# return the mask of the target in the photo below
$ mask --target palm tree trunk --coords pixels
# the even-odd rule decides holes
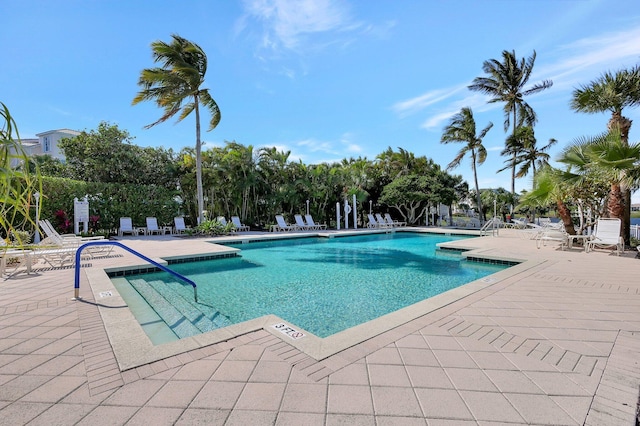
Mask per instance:
[[[615,218],[619,218],[622,222],[621,235],[624,239],[626,233],[628,235],[629,230],[625,228],[624,218],[626,209],[625,202],[625,192],[622,187],[618,184],[612,184],[611,187],[607,204],[607,210],[610,217]],[[626,239],[624,244],[627,244]]]
[[[620,131],[620,138],[622,143],[626,146],[628,146],[629,131],[632,124],[632,121],[622,115],[622,111],[614,111],[607,125],[609,131],[616,130]],[[632,190],[628,189],[622,193],[624,202],[622,214],[618,216],[610,216],[620,218],[622,221],[622,225],[621,236],[623,237],[625,245],[630,245],[631,193]],[[612,192],[609,199],[614,198]],[[609,211],[611,215],[611,210],[609,207]]]
[[[564,203],[561,199],[557,199],[557,210],[560,217],[563,223],[566,232],[570,235],[575,235],[576,233],[573,223],[570,210]]]
[[[483,212],[481,204],[481,198],[480,194],[478,181],[476,167],[476,155],[474,150],[472,148],[472,165],[474,177],[475,189],[476,190],[477,202],[478,210],[480,218],[482,218],[483,214]],[[484,218],[486,222],[486,215],[484,215],[485,216]]]
[[[198,219],[198,223],[202,223],[204,220],[203,210],[204,212],[204,201],[202,177],[202,167],[201,144],[201,131],[200,126],[199,101],[197,93],[194,97],[195,108],[196,124],[196,181],[197,187]]]

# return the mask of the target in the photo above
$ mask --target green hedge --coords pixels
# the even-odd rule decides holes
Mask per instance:
[[[40,219],[48,219],[62,231],[59,225],[60,219],[56,212],[63,211],[73,227],[74,198],[81,200],[86,196],[89,202],[90,215],[99,217],[96,231],[113,231],[119,227],[119,217],[131,217],[133,222],[134,226],[146,226],[145,217],[156,217],[159,224],[172,224],[174,217],[180,214],[180,206],[176,199],[179,194],[178,190],[171,190],[153,185],[146,186],[138,185],[111,184],[96,182],[85,182],[61,178],[43,177]]]

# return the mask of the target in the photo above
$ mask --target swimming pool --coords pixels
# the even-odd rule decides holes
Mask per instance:
[[[164,323],[180,338],[272,314],[319,337],[326,337],[507,268],[506,266],[468,261],[458,255],[437,250],[436,244],[468,237],[410,233],[397,233],[334,238],[308,238],[266,241],[234,246],[241,249],[240,257],[176,264],[170,267],[195,281],[198,285],[199,305],[194,305],[192,289],[163,272],[127,276],[126,281],[144,296]],[[113,282],[129,305],[127,294],[133,292],[123,288],[123,278]],[[140,323],[154,329],[158,327],[157,319],[139,319]]]

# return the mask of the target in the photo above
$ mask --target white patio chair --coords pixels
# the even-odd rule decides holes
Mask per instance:
[[[311,229],[323,230],[327,228],[327,224],[316,224],[314,220],[313,219],[312,215],[308,214],[305,217],[307,224],[307,225],[311,227]]]
[[[174,223],[175,227],[174,229],[176,234],[181,234],[186,233],[189,228],[190,230],[190,227],[186,225],[183,217],[174,217]]]
[[[406,226],[406,222],[396,221],[392,219],[389,213],[385,213],[384,218],[387,224],[395,227],[396,226]]]
[[[302,216],[299,214],[294,215],[296,226],[301,230],[310,230],[311,228],[304,220]]]
[[[237,216],[231,216],[231,220],[234,225],[239,232],[249,231],[250,229],[250,227],[241,223],[240,218]]]
[[[277,215],[275,216],[277,224],[276,226],[275,224],[274,230],[277,231],[295,231],[299,229],[298,226],[294,225],[287,224],[283,216],[281,215]]]
[[[120,220],[120,226],[118,231],[118,235],[120,236],[124,236],[124,234],[137,235],[138,235],[138,231],[137,229],[133,227],[132,220],[130,217],[121,217]]]
[[[590,240],[587,240],[585,244],[585,251],[589,252],[596,248],[615,248],[617,256],[624,252],[624,239],[620,236],[621,224],[621,220],[616,218],[601,218],[597,220],[595,230]]]
[[[157,218],[153,217],[147,217],[146,220],[147,229],[146,230],[147,235],[164,235],[164,232],[165,234],[164,228],[160,228],[158,225]]]

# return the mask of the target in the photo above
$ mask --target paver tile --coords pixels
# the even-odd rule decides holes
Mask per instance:
[[[280,411],[276,419],[275,426],[298,426],[302,425],[307,426],[325,426],[325,414],[311,413],[302,413],[294,412]]]
[[[369,379],[372,386],[403,386],[407,387],[410,386],[410,381],[404,366],[400,365],[383,365],[372,364],[368,365]]]
[[[442,367],[407,366],[406,369],[413,387],[418,388],[453,388],[453,385]]]
[[[404,365],[429,366],[441,366],[433,353],[430,349],[404,348],[399,348],[399,352],[403,361]]]
[[[77,423],[77,425],[86,426],[109,425],[124,425],[134,414],[139,409],[135,407],[115,406],[99,406]]]
[[[190,405],[193,399],[203,387],[206,382],[188,381],[169,381],[146,403],[150,406],[161,407],[185,408]]]
[[[78,388],[83,384],[86,383],[86,379],[82,377],[66,376],[56,376],[20,399],[23,401],[34,402],[45,402],[54,403],[62,399]]]
[[[324,413],[327,409],[327,385],[323,384],[299,384],[293,383],[287,385],[280,409],[284,411],[295,412],[318,413]]]
[[[285,384],[275,383],[247,383],[244,388],[236,404],[235,409],[244,410],[254,410],[277,411],[281,404],[285,389]]]
[[[369,385],[369,379],[367,367],[366,363],[353,363],[333,373],[329,377],[329,383],[334,384],[357,385]]]
[[[500,393],[468,391],[459,391],[460,394],[476,420],[481,421],[513,422],[520,423],[524,422],[523,418],[519,414],[505,397]]]
[[[209,381],[204,386],[191,403],[190,407],[195,408],[229,409],[232,409],[235,405],[246,383],[239,382]]]
[[[336,414],[328,413],[326,421],[326,426],[375,426],[376,422],[375,417],[372,415],[340,414]]]
[[[29,424],[29,426],[40,426],[63,425],[73,425],[77,423],[89,413],[95,409],[95,405],[73,404],[67,404],[59,403],[52,406],[32,420]]]
[[[498,390],[494,384],[488,379],[484,372],[478,369],[458,368],[446,368],[445,371],[455,388],[459,390],[471,390],[495,392]]]
[[[277,415],[277,411],[259,411],[237,410],[232,411],[224,424],[226,426],[242,426],[253,425],[258,426],[265,425],[274,425]]]
[[[422,412],[420,406],[412,388],[390,387],[382,387],[372,386],[371,391],[373,398],[374,408],[376,415],[407,416],[422,416]]]
[[[185,410],[178,408],[143,407],[131,418],[127,421],[126,426],[161,426],[165,425],[167,426],[174,425],[183,413]],[[214,419],[210,418],[211,424],[215,424],[213,421]]]
[[[214,373],[211,380],[222,381],[234,381],[247,382],[257,363],[257,361],[245,361],[225,360]]]
[[[261,360],[256,366],[249,379],[250,382],[286,383],[289,377],[292,367],[288,362],[282,361],[265,361]]]
[[[51,404],[38,402],[25,402],[19,401],[4,407],[0,412],[0,425],[12,426],[25,424],[39,415],[51,407]]]
[[[327,411],[329,413],[373,415],[374,411],[371,388],[367,386],[339,385],[331,385],[328,390]]]
[[[504,394],[507,398],[525,420],[529,424],[548,424],[559,425],[578,424],[572,417],[552,400],[549,396],[543,395],[519,394]]]
[[[133,406],[142,406],[146,404],[153,395],[155,395],[165,383],[158,380],[149,380],[143,379],[123,386],[118,389],[104,401],[104,405]]]
[[[461,420],[474,420],[473,416],[457,391],[453,389],[416,389],[415,391],[423,411],[425,418],[437,418]]]

